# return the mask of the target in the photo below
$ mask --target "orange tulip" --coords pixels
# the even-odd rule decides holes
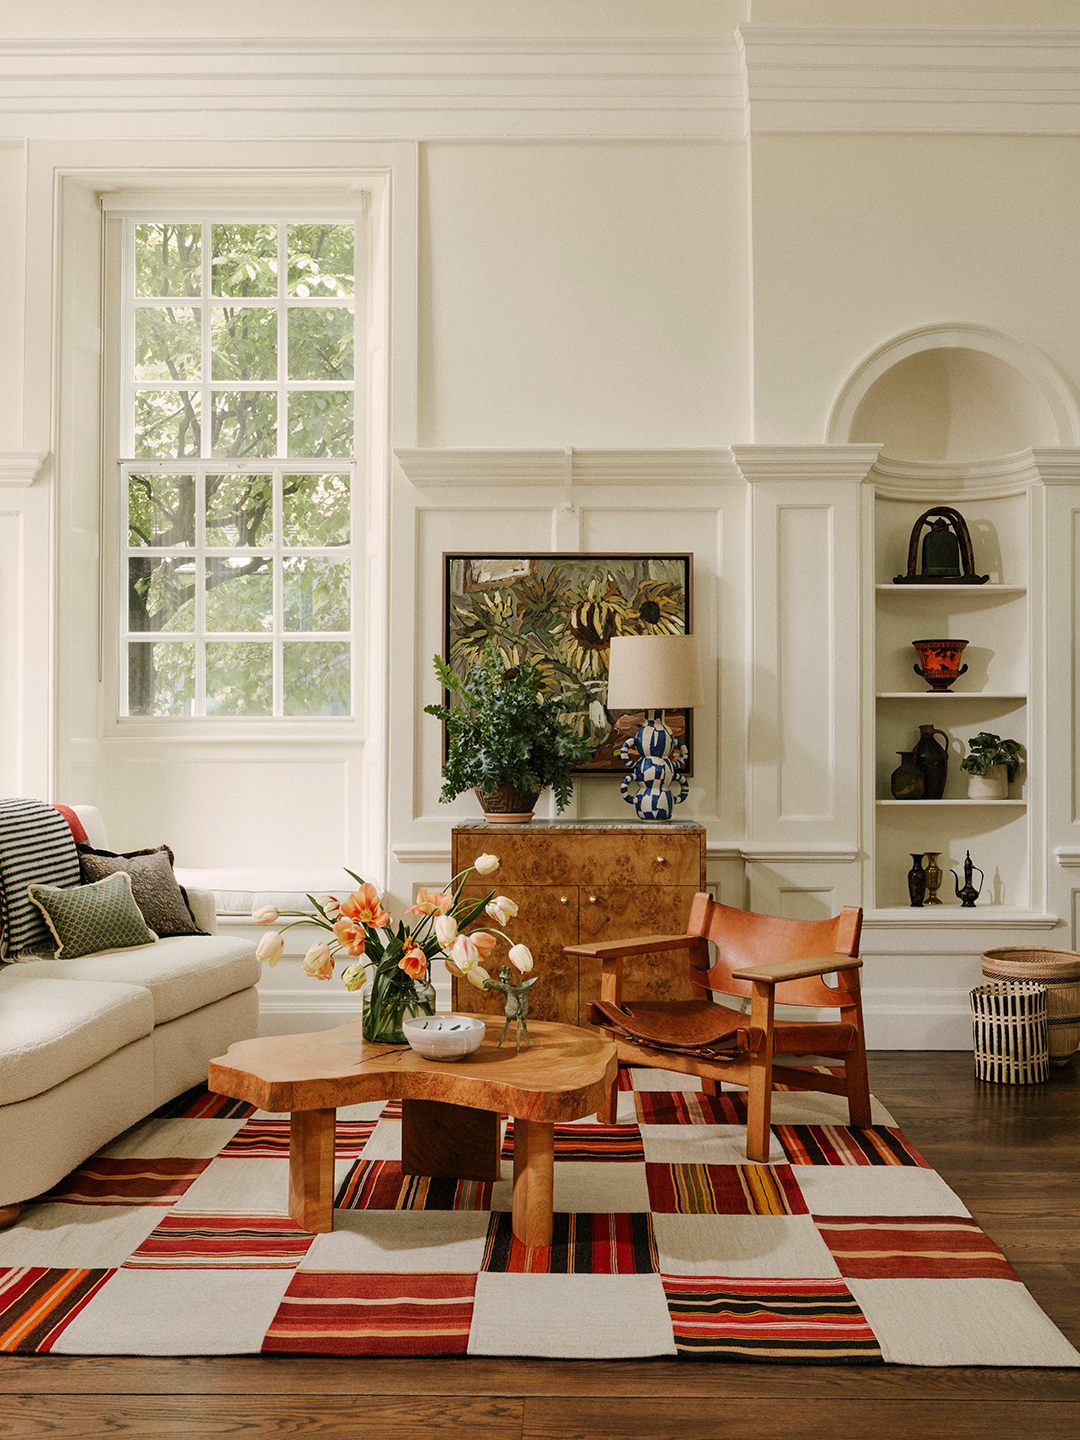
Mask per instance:
[[[333,930],[343,948],[352,956],[358,956],[364,953],[366,937],[366,932],[363,925],[352,920],[343,918],[335,923]]]
[[[378,892],[369,881],[346,899],[341,906],[341,917],[375,928],[381,928],[390,925],[390,916],[382,907]]]
[[[413,979],[422,979],[427,973],[427,958],[423,950],[416,946],[407,947],[397,966]]]
[[[439,914],[444,915],[448,913],[453,903],[452,898],[449,894],[428,888],[422,888],[418,890],[416,902],[406,913],[421,915]]]

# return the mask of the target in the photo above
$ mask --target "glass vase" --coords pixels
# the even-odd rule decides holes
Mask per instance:
[[[433,1015],[436,1009],[436,992],[427,978],[409,981],[407,986],[380,984],[367,980],[361,988],[362,1016],[362,1033],[365,1040],[381,1044],[408,1044],[402,1027],[405,1020],[418,1016]]]

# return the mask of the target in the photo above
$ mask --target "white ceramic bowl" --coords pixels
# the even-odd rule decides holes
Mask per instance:
[[[422,1056],[431,1060],[450,1061],[461,1059],[478,1048],[485,1035],[485,1024],[478,1017],[458,1014],[438,1014],[404,1020],[403,1029],[409,1045]]]

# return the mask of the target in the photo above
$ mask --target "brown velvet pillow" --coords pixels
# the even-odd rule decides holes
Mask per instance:
[[[92,883],[118,871],[126,871],[130,877],[133,897],[147,924],[160,937],[206,934],[198,926],[188,905],[186,893],[176,880],[173,871],[173,853],[167,845],[123,854],[100,850],[81,844],[77,846],[83,884]]]

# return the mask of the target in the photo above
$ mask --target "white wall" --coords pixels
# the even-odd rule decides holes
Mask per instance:
[[[457,547],[693,552],[696,626],[706,648],[708,702],[697,719],[698,767],[685,813],[708,825],[711,884],[727,899],[792,914],[873,900],[868,589],[873,577],[872,445],[822,445],[840,387],[879,345],[918,326],[962,321],[1022,342],[1057,365],[1066,391],[1080,378],[1077,272],[1080,36],[1072,4],[738,0],[313,1],[301,14],[284,2],[173,5],[8,0],[0,57],[0,513],[0,776],[8,791],[99,802],[117,843],[171,841],[188,867],[359,867],[406,902],[415,886],[445,879],[452,808],[438,806],[438,729],[419,710],[436,693],[429,658],[439,642],[441,550]],[[352,725],[307,733],[118,726],[107,629],[98,684],[99,572],[112,575],[109,473],[100,531],[95,400],[98,376],[96,191],[109,186],[187,184],[221,170],[250,177],[332,174],[337,184],[381,184],[373,275],[387,323],[371,331],[373,439],[365,460],[362,708]],[[868,924],[868,998],[878,1044],[963,1044],[966,995],[985,936],[955,930],[931,945],[900,918],[885,940]],[[1073,810],[1049,808],[1028,856],[1067,852],[1033,926],[1073,925]],[[1057,567],[1073,566],[1071,471],[1032,542],[1037,568],[1049,543]],[[627,813],[612,782],[593,778],[578,786],[577,813],[594,818]],[[1036,619],[1067,680],[1074,670],[1070,629],[1056,610]],[[1027,400],[1002,430],[1020,448],[1054,439]],[[278,1007],[303,1014],[304,985],[278,967]],[[1024,21],[1034,28],[1003,34],[977,28]],[[564,447],[573,447],[571,493],[563,486]],[[1055,688],[1046,713],[1072,714]],[[837,441],[883,439],[858,428]]]

